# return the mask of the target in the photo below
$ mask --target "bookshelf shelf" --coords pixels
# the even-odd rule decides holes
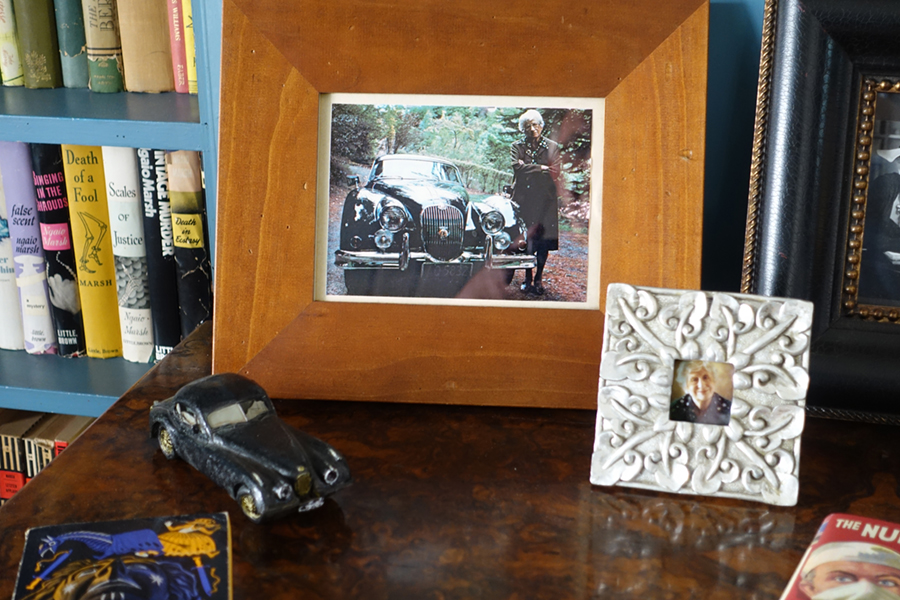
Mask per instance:
[[[0,140],[36,143],[59,143],[157,148],[171,150],[198,150],[203,152],[209,232],[215,232],[215,216],[218,103],[222,0],[206,2],[194,2],[194,25],[198,72],[199,95],[170,93],[156,94],[129,93],[101,94],[82,89],[33,89],[0,87]],[[147,372],[151,365],[132,363],[121,359],[61,358],[57,356],[31,356],[26,353],[0,350],[0,408],[14,408],[73,415],[98,416]],[[210,249],[214,256],[214,241],[211,237]]]

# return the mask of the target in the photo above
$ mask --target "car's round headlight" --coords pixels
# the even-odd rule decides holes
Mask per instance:
[[[505,224],[505,220],[502,214],[498,211],[489,211],[482,216],[482,227],[487,234],[495,234],[501,231]]]
[[[282,482],[277,485],[274,489],[274,493],[279,500],[287,500],[290,496],[291,490],[290,486],[286,483]]]
[[[384,228],[392,232],[396,232],[402,229],[407,224],[407,218],[405,210],[401,206],[395,205],[388,205],[381,211],[380,222]]]
[[[510,246],[511,242],[510,236],[505,232],[500,234],[493,237],[493,243],[496,250],[503,251],[507,249]]]
[[[390,247],[393,242],[393,235],[391,232],[384,229],[381,229],[375,233],[374,238],[375,243],[378,248],[384,250]]]

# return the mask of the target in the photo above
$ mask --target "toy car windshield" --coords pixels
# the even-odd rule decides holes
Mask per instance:
[[[213,411],[208,415],[207,420],[209,427],[214,430],[224,426],[246,422],[266,414],[270,412],[266,404],[261,400],[248,400],[222,407]]]

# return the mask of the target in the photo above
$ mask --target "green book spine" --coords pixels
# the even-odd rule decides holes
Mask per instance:
[[[53,88],[62,86],[62,74],[56,32],[56,27],[52,0],[13,0],[15,9],[15,18],[21,46],[25,80],[25,86],[29,88]]]
[[[21,49],[17,33],[12,0],[0,0],[0,78],[3,86],[24,86],[24,73],[21,62]]]
[[[124,88],[121,45],[118,24],[118,18],[115,0],[82,0],[87,48],[87,54],[89,74],[89,87],[93,92],[109,93],[122,92]]]
[[[54,0],[57,33],[62,70],[63,84],[69,88],[84,88],[88,86],[88,69],[86,43],[83,14],[80,0]]]

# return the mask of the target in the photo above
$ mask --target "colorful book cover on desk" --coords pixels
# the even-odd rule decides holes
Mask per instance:
[[[121,338],[119,325],[115,265],[113,256],[105,178],[100,147],[63,144],[62,149],[71,222],[88,357],[107,358],[121,356]]]
[[[0,0],[0,80],[4,86],[24,86],[24,73],[21,61],[21,51],[16,26],[14,13],[13,0]]]
[[[0,348],[8,350],[24,350],[24,336],[18,290],[15,280],[15,271],[13,259],[12,242],[9,229],[8,215],[2,181],[2,172],[0,172]]]
[[[228,513],[219,513],[46,526],[29,529],[25,535],[25,543],[12,600],[41,600],[87,598],[118,598],[231,600],[232,596],[231,533]]]
[[[197,326],[212,317],[211,271],[203,191],[200,154],[196,151],[176,151],[167,153],[166,158],[173,223],[178,292],[183,337],[187,337]]]
[[[43,413],[9,409],[0,409],[0,499],[8,500],[26,484],[26,469],[24,439],[28,432],[40,423],[45,416]]]
[[[14,0],[15,15],[20,44],[26,88],[55,88],[63,85],[54,11],[53,0]]]
[[[47,267],[48,286],[50,294],[51,312],[55,326],[60,355],[67,357],[80,356],[86,354],[83,320],[77,278],[75,252],[72,243],[68,201],[60,146],[55,144],[31,144],[32,173],[37,199],[37,208],[42,240]]]
[[[175,91],[181,93],[188,93],[187,64],[183,15],[182,11],[181,0],[166,0],[167,6],[169,29],[170,48],[172,59]]]
[[[54,0],[57,34],[62,71],[63,85],[68,88],[87,88],[89,78],[84,21],[81,0]]]
[[[165,151],[142,148],[137,150],[140,168],[145,242],[148,266],[151,310],[156,361],[163,358],[181,341],[181,329],[179,312],[174,243],[168,180],[165,159]]]
[[[192,0],[182,0],[182,13],[184,21],[185,44],[188,86],[188,90],[190,94],[197,94],[198,92],[195,37],[193,24],[192,5]]]
[[[786,588],[780,600],[891,600],[900,596],[900,524],[847,514],[830,514],[823,522]]]
[[[51,316],[45,259],[42,247],[34,186],[32,176],[30,151],[27,144],[18,142],[0,142],[0,171],[3,175],[3,186],[9,214],[8,221],[13,250],[16,282],[19,292],[26,351],[32,354],[55,354],[57,350],[56,335]]]
[[[118,20],[115,0],[82,0],[86,39],[89,76],[89,87],[93,92],[110,93],[122,92],[124,88],[121,47],[118,25]]]
[[[151,311],[151,300],[148,285],[148,269],[144,239],[142,204],[139,194],[140,187],[136,149],[104,146],[102,152],[105,173],[116,278],[123,357],[131,362],[148,363],[153,360],[154,352]]]
[[[117,0],[126,90],[132,92],[164,92],[174,90],[174,82],[166,0]]]

